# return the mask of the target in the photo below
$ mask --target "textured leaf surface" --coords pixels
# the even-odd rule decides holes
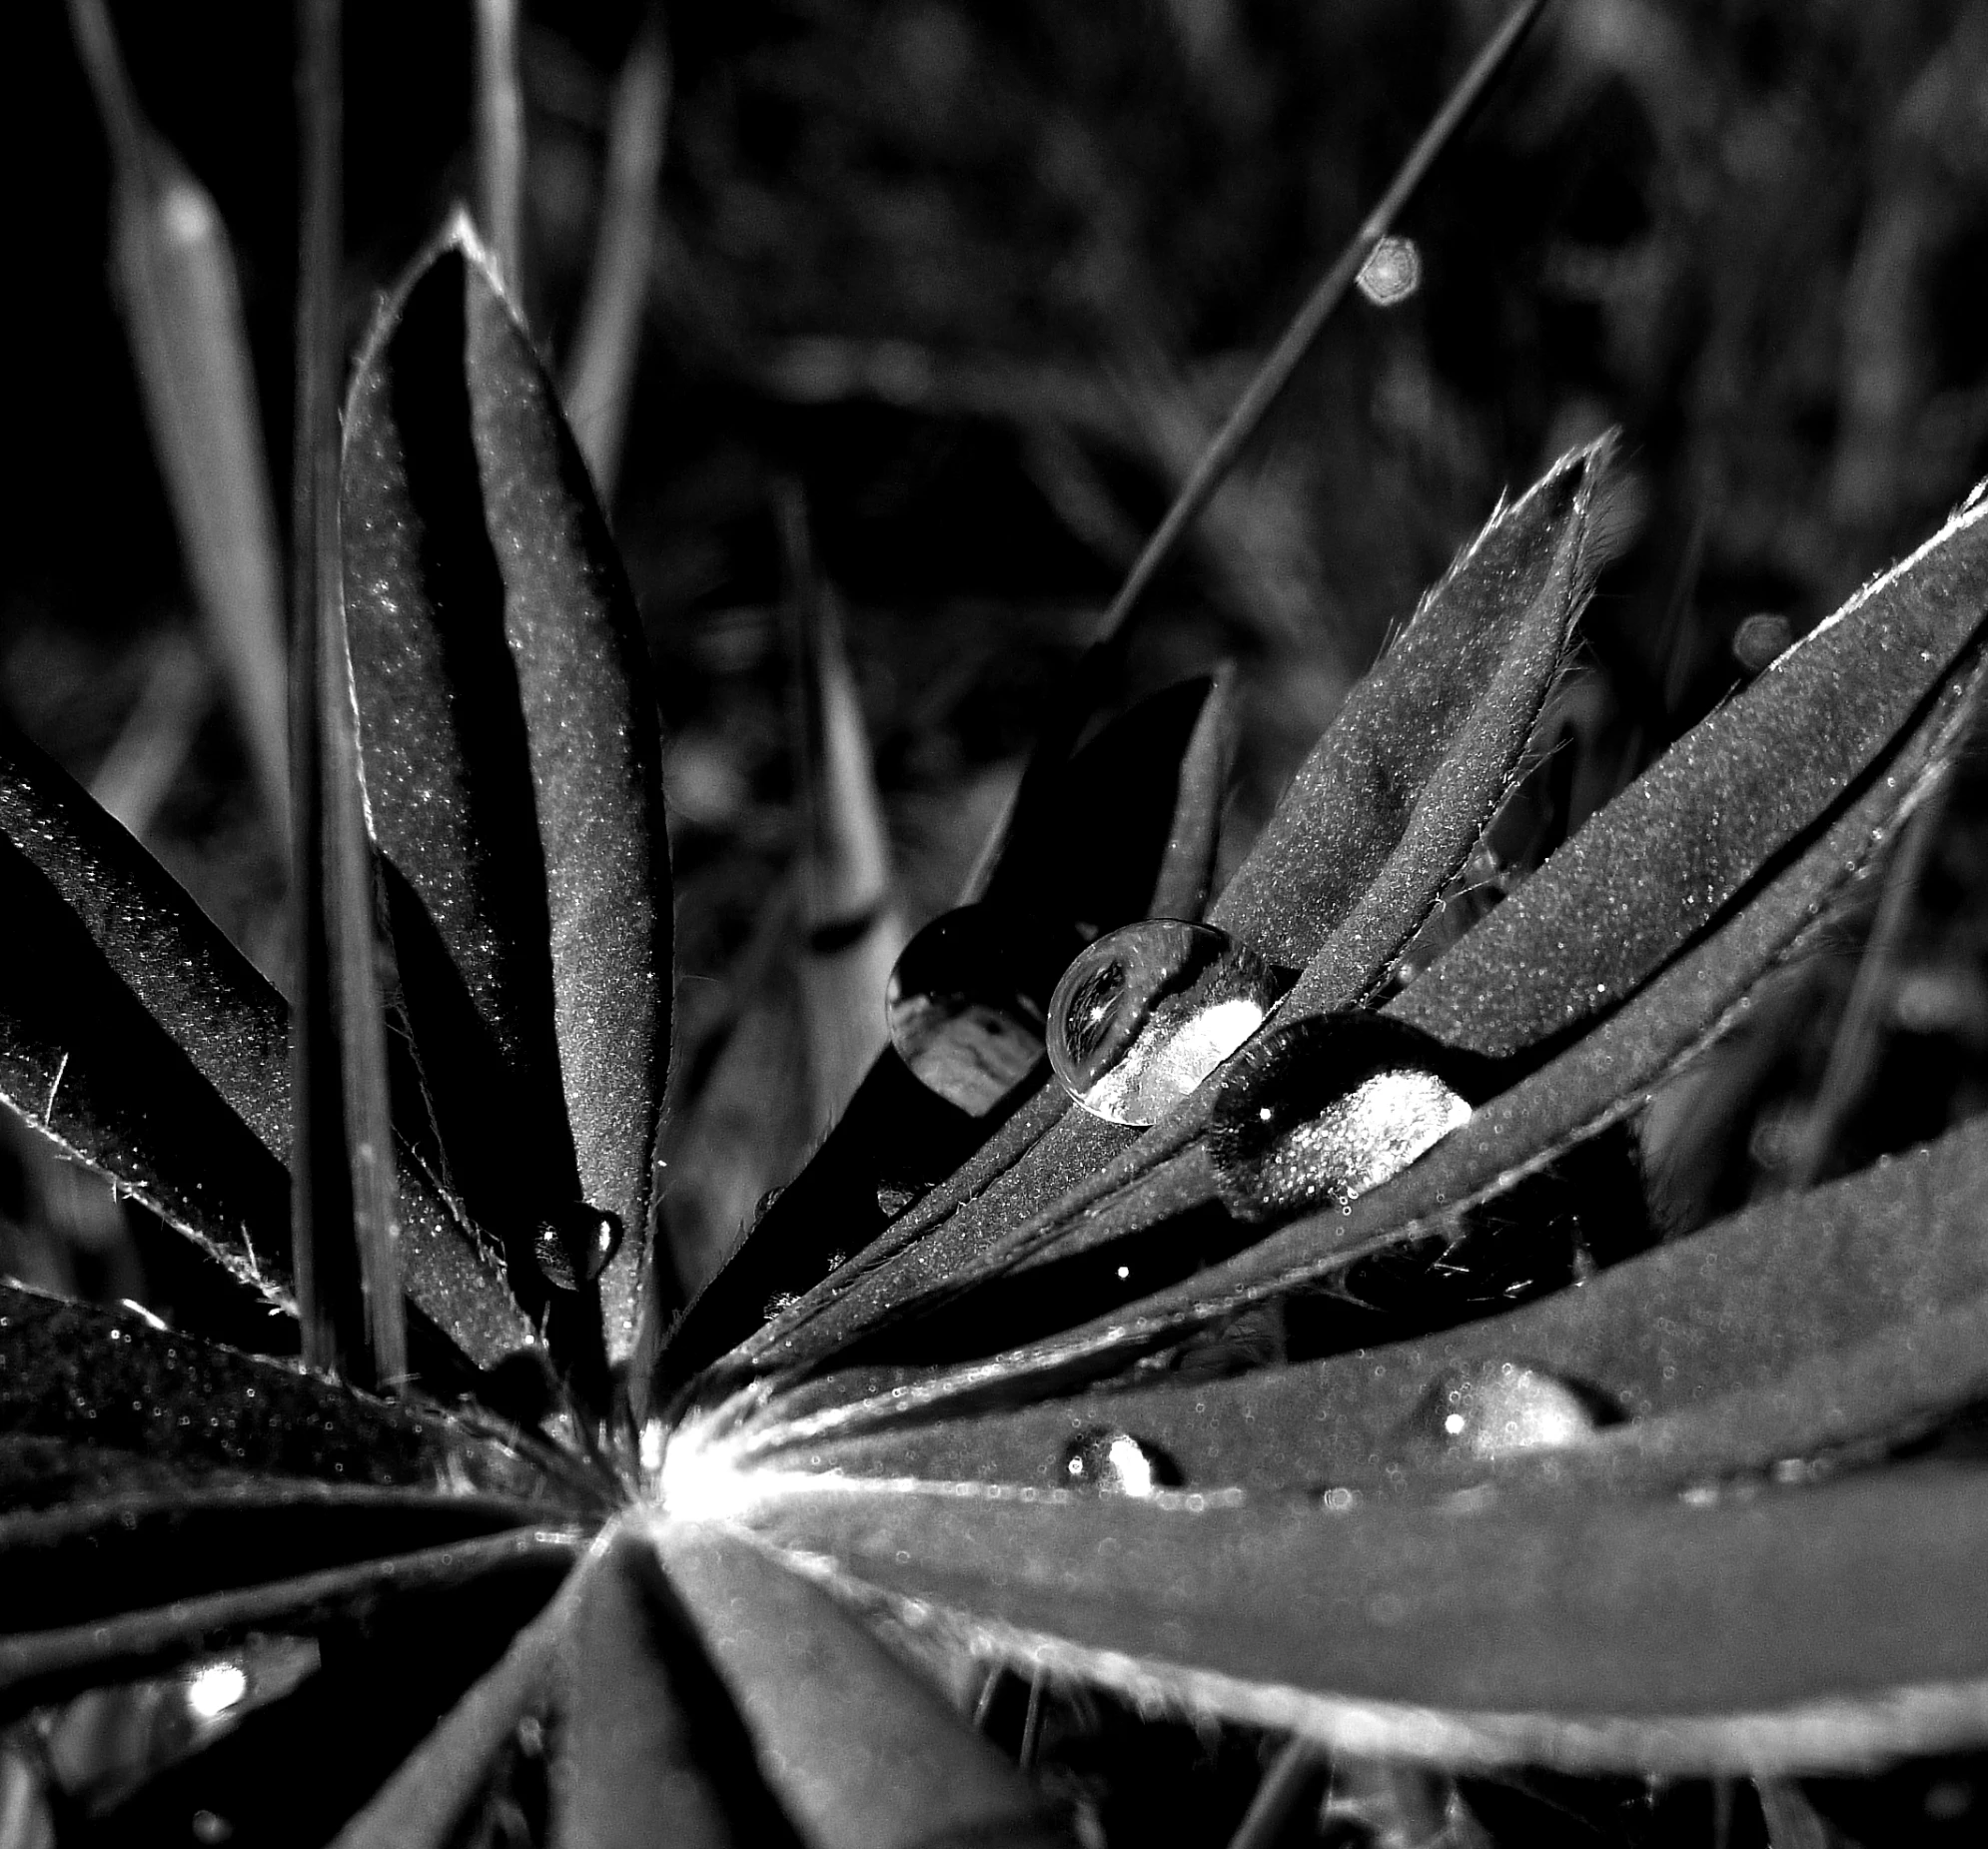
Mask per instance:
[[[1605,443],[1569,456],[1527,495],[1497,513],[1423,603],[1372,673],[1352,692],[1210,917],[1290,969],[1310,966],[1287,1008],[1346,1006],[1365,1000],[1434,909],[1507,791],[1590,587],[1594,494],[1608,456]],[[1027,1241],[1034,1217],[1051,1212],[1069,1221],[1178,1152],[1200,1129],[1199,1099],[1146,1135],[1074,1111],[943,1224],[920,1215],[921,1242],[895,1266],[877,1268],[880,1252],[866,1256],[867,1277],[801,1347],[814,1352],[922,1289],[951,1290],[961,1273],[1013,1239]]]
[[[909,1242],[937,1223],[948,1209],[1014,1163],[1070,1110],[1060,1087],[1047,1079],[1006,1111],[977,1119],[929,1092],[888,1049],[878,1060],[835,1129],[673,1331],[658,1376],[658,1387],[672,1387],[757,1330],[775,1299],[812,1292],[836,1257],[882,1241],[869,1257]],[[1168,905],[1177,916],[1198,916],[1212,874],[1231,741],[1228,703],[1218,683],[1193,679],[1149,697],[1109,724],[1065,766],[1049,800],[1018,815],[985,882],[984,898],[1074,927],[1110,929]],[[886,1234],[890,1217],[878,1204],[878,1188],[909,1179],[938,1183]],[[1089,1121],[1074,1133],[1111,1152],[1138,1134]],[[1090,819],[1103,813],[1114,819],[1103,840]]]
[[[1058,1498],[805,1489],[754,1516],[782,1544],[829,1556],[894,1598],[952,1614],[982,1649],[1114,1685],[1148,1702],[1300,1730],[1344,1749],[1473,1762],[1700,1773],[1852,1763],[1952,1743],[1978,1733],[1988,1695],[1988,1598],[1978,1566],[1988,1542],[1988,1496],[1979,1470],[1929,1467],[1697,1502],[1538,1495],[1433,1507],[1223,1503],[1222,1498]]]
[[[1093,1372],[1108,1353],[1128,1354],[1304,1282],[1327,1277],[1378,1246],[1431,1236],[1620,1115],[1743,1004],[1748,990],[1882,845],[1954,750],[1976,703],[1979,672],[1969,657],[1916,717],[1913,731],[1802,854],[1759,887],[1725,923],[1600,1026],[1483,1108],[1473,1120],[1395,1180],[1340,1211],[1304,1216],[1262,1240],[1202,1206],[1213,1199],[1212,1177],[1193,1151],[1107,1203],[1103,1177],[1028,1222],[1006,1228],[988,1270],[997,1276],[1017,1259],[1038,1255],[1033,1291],[1017,1282],[1009,1294],[1025,1305],[1069,1304],[1068,1327],[1117,1303],[1125,1307],[1022,1356],[963,1369],[951,1384],[909,1387],[879,1411],[909,1410],[930,1392],[1016,1390],[1027,1371],[1058,1377],[1085,1355]],[[933,1241],[863,1299],[839,1306],[768,1361],[815,1356],[882,1317],[905,1314],[921,1288],[933,1304],[952,1301],[970,1281],[942,1241]],[[1146,1230],[1198,1208],[1186,1242],[1157,1242]],[[996,1316],[985,1323],[981,1354],[1001,1346]],[[1387,1011],[1405,1015],[1421,981]],[[1617,801],[1633,807],[1641,801],[1634,787]],[[1569,946],[1584,941],[1581,927],[1567,928]],[[971,1318],[970,1298],[953,1321]]]
[[[455,1176],[518,1260],[543,1217],[579,1200],[617,1216],[624,1237],[600,1284],[610,1351],[623,1355],[631,1342],[668,1027],[669,907],[660,818],[659,741],[645,655],[630,595],[550,387],[502,295],[463,235],[437,253],[388,309],[361,364],[348,412],[345,498],[349,624],[371,818],[379,846],[399,876],[389,887],[396,939],[419,1051],[431,1075]]]
[[[1500,508],[1424,601],[1369,675],[1350,694],[1210,916],[1288,968],[1304,969],[1324,952],[1329,963],[1312,978],[1329,1006],[1349,1005],[1429,914],[1504,795],[1591,585],[1593,496],[1608,458],[1607,440],[1566,458],[1516,504]]]
[[[97,1310],[10,1286],[0,1286],[0,1426],[8,1435],[0,1487],[10,1507],[57,1501],[93,1478],[128,1479],[113,1454],[126,1452],[155,1469],[245,1471],[368,1484],[453,1485],[582,1507],[598,1492],[580,1470],[551,1452],[507,1440],[437,1409],[387,1403],[296,1370],[161,1328],[133,1314]],[[92,1460],[81,1470],[57,1461],[68,1452],[39,1450],[35,1438],[87,1447]]]
[[[1770,1202],[1603,1272],[1578,1289],[1424,1340],[1361,1350],[1307,1366],[1262,1368],[1234,1380],[1160,1381],[1136,1389],[1082,1394],[1017,1411],[906,1427],[842,1445],[811,1445],[809,1464],[864,1475],[1056,1485],[1068,1444],[1086,1430],[1124,1431],[1159,1447],[1196,1488],[1355,1489],[1365,1494],[1445,1495],[1473,1478],[1540,1474],[1612,1488],[1685,1485],[1864,1443],[1892,1443],[1988,1390],[1988,1124],[1974,1123],[1929,1148],[1811,1193]],[[1510,1458],[1508,1471],[1432,1443],[1417,1421],[1419,1408],[1442,1376],[1514,1359],[1575,1385],[1619,1419],[1580,1443]]]
[[[49,963],[20,956],[7,1009],[9,1097],[18,1110],[205,1244],[231,1254],[229,1269],[284,1301],[289,1262],[287,1159],[290,1129],[288,1012],[282,998],[136,842],[26,740],[0,732],[0,855],[18,852],[19,921],[41,933]],[[533,1340],[502,1282],[403,1148],[401,1265],[409,1296],[478,1364],[487,1366]]]
[[[1717,916],[1762,867],[1838,807],[1973,641],[1988,610],[1988,503],[1977,503],[1854,597],[1688,735],[1578,832],[1515,894],[1413,985],[1390,1010],[1450,1043],[1494,1056],[1517,1051],[1621,1002]]]
[[[519,1530],[332,1568],[131,1611],[106,1621],[0,1636],[0,1699],[16,1712],[86,1687],[130,1678],[260,1631],[306,1631],[352,1618],[393,1600],[416,1597],[497,1575],[558,1576],[569,1564],[576,1544],[572,1536],[548,1529]]]
[[[835,1602],[731,1531],[665,1522],[654,1533],[659,1555],[698,1626],[716,1667],[752,1730],[766,1775],[809,1841],[823,1849],[904,1849],[936,1841],[1045,1846],[1068,1840],[1050,1827],[1040,1801],[1022,1776]]]

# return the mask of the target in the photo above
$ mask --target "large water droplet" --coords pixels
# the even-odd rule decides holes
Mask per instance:
[[[1062,976],[1050,1001],[1048,1051],[1057,1077],[1076,1102],[1099,1117],[1122,1124],[1150,1126],[1196,1087],[1255,1032],[1277,1000],[1282,981],[1276,967],[1220,930],[1179,920],[1149,919],[1109,933],[1080,953]]]
[[[1526,1452],[1561,1448],[1585,1440],[1603,1421],[1603,1409],[1595,1397],[1538,1367],[1518,1360],[1499,1360],[1442,1374],[1421,1398],[1410,1422],[1418,1435],[1456,1453],[1487,1461]]]
[[[1308,1017],[1279,1028],[1248,1046],[1223,1077],[1210,1124],[1208,1146],[1222,1200],[1233,1216],[1252,1221],[1268,1220],[1322,1205],[1344,1205],[1398,1173],[1472,1116],[1472,1100],[1486,1089],[1482,1064],[1387,1016],[1349,1012]]]
[[[1078,1433],[1062,1452],[1061,1480],[1069,1487],[1141,1497],[1149,1496],[1164,1488],[1179,1487],[1183,1480],[1179,1467],[1161,1448],[1124,1431],[1097,1428]]]
[[[541,1222],[534,1236],[533,1253],[540,1271],[553,1288],[573,1293],[597,1278],[617,1250],[623,1233],[619,1217],[577,1201],[560,1208]]]
[[[911,939],[891,973],[885,996],[886,1025],[895,1049],[921,1084],[976,1117],[991,1111],[1041,1060],[1047,1000],[1056,978],[1081,940],[1074,933],[989,905],[971,905],[940,916]]]

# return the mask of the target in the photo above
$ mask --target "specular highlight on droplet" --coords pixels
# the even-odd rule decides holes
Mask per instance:
[[[1537,1365],[1505,1358],[1444,1373],[1428,1388],[1410,1419],[1416,1436],[1449,1452],[1487,1461],[1529,1452],[1559,1449],[1583,1441],[1607,1420],[1596,1398]]]
[[[1151,1496],[1161,1489],[1179,1487],[1184,1479],[1175,1461],[1160,1447],[1123,1430],[1096,1428],[1078,1433],[1063,1449],[1059,1479],[1063,1485],[1083,1490],[1140,1497]]]
[[[1211,1116],[1207,1145],[1221,1200],[1232,1215],[1248,1221],[1267,1221],[1321,1206],[1345,1205],[1400,1172],[1472,1117],[1474,1099],[1487,1091],[1482,1063],[1458,1054],[1424,1033],[1387,1017],[1358,1011],[1309,1017],[1278,1028],[1248,1046],[1223,1076]]]
[[[975,1117],[989,1113],[1021,1083],[1043,1057],[1046,1003],[1057,976],[1081,940],[1073,933],[992,905],[969,905],[944,914],[915,935],[898,959],[885,990],[886,1027],[896,1052],[920,1083]]]
[[[1120,1124],[1150,1126],[1190,1093],[1257,1030],[1278,998],[1283,982],[1277,969],[1257,953],[1215,928],[1172,919],[1148,919],[1102,936],[1075,958],[1057,985],[1049,1006],[1048,1051],[1057,1078],[1076,1102],[1095,1115]]]

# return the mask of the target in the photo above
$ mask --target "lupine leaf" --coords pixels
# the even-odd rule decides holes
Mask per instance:
[[[425,1849],[450,1842],[504,1751],[513,1743],[518,1725],[546,1703],[555,1663],[579,1595],[600,1555],[598,1548],[570,1572],[551,1604],[513,1637],[501,1658],[465,1693],[338,1837],[338,1849]]]
[[[1348,1006],[1365,1000],[1431,913],[1507,792],[1592,583],[1594,495],[1608,457],[1605,442],[1568,456],[1528,495],[1497,512],[1429,595],[1314,750],[1210,918],[1289,968],[1310,967],[1288,1008]],[[1072,1214],[1174,1153],[1197,1126],[1193,1105],[1147,1136],[1075,1112],[896,1268],[873,1275],[860,1301],[842,1308],[835,1321],[844,1329],[884,1303],[957,1276],[998,1237],[1075,1191]]]
[[[986,1652],[1114,1686],[1146,1704],[1302,1731],[1337,1748],[1466,1764],[1524,1763],[1644,1772],[1797,1769],[1931,1750],[1976,1736],[1988,1707],[1988,1591],[1977,1568],[1988,1539],[1988,1478],[1979,1469],[1917,1466],[1826,1484],[1696,1500],[1586,1499],[1549,1493],[1437,1506],[1246,1502],[1176,1492],[1155,1498],[881,1491],[810,1485],[761,1505],[752,1519],[768,1536],[937,1616]]]
[[[599,1283],[609,1351],[623,1355],[631,1341],[668,1025],[669,909],[660,819],[659,744],[645,654],[629,593],[548,382],[467,232],[458,230],[389,305],[364,354],[349,406],[345,486],[349,620],[369,799],[377,842],[397,876],[389,890],[407,1000],[455,1177],[513,1253],[512,1280],[527,1293],[521,1261],[545,1216],[582,1203],[617,1217],[622,1243]],[[578,1316],[560,1305],[553,1334],[577,1358],[586,1344]]]
[[[1695,948],[1586,1037],[1481,1109],[1473,1120],[1400,1177],[1342,1211],[1306,1216],[1265,1239],[1202,1214],[1190,1243],[1162,1250],[1142,1241],[1144,1230],[1213,1200],[1212,1179],[1199,1153],[1189,1153],[1107,1203],[1097,1181],[1029,1223],[1004,1228],[1004,1244],[988,1261],[989,1275],[1041,1253],[1032,1288],[1017,1281],[1010,1294],[1037,1305],[1064,1296],[1083,1317],[1106,1307],[1056,1277],[1051,1260],[1058,1256],[1082,1263],[1086,1280],[1127,1268],[1118,1311],[1100,1325],[1045,1342],[1030,1360],[967,1370],[977,1392],[1001,1373],[1013,1391],[1029,1367],[1061,1376],[1081,1354],[1133,1353],[1164,1335],[1218,1319],[1249,1303],[1337,1271],[1378,1244],[1425,1237],[1459,1221],[1470,1206],[1548,1162],[1640,1101],[1648,1088],[1710,1035],[1893,830],[1955,748],[1976,701],[1979,672],[1968,654],[1943,675],[1931,701],[1901,715],[1914,726],[1873,777],[1836,802],[1828,828]],[[759,1365],[817,1355],[879,1314],[876,1285],[870,1297],[837,1306],[820,1327]],[[957,1298],[972,1281],[950,1252],[910,1281],[932,1293],[932,1304]],[[910,1295],[901,1276],[881,1292],[884,1314],[907,1315]],[[1635,786],[1590,825],[1606,827],[1617,806],[1633,812],[1643,800]],[[1864,634],[1881,660],[1893,639],[1881,623]],[[1155,1295],[1169,1267],[1198,1276]],[[1426,976],[1387,1011],[1405,1017]],[[981,1354],[1000,1346],[1001,1330],[986,1324]],[[1586,935],[1567,930],[1573,961]],[[1553,860],[1535,879],[1551,878]]]
[[[407,1754],[418,1748],[436,1720],[503,1651],[508,1640],[540,1611],[570,1573],[571,1549],[519,1547],[511,1559],[487,1560],[484,1572],[461,1580],[439,1575],[354,1602],[314,1626],[321,1666],[282,1698],[256,1707],[201,1750],[162,1771],[96,1821],[99,1834],[110,1841],[148,1843],[183,1840],[207,1811],[206,1833],[228,1829],[236,1842],[322,1844],[377,1791]]]
[[[808,1292],[821,1280],[833,1256],[866,1246],[883,1234],[890,1217],[878,1203],[878,1187],[913,1179],[945,1183],[915,1205],[884,1243],[894,1246],[924,1230],[994,1165],[1011,1165],[1068,1110],[1061,1088],[1047,1079],[1002,1110],[978,1119],[930,1092],[886,1049],[823,1146],[773,1204],[674,1330],[657,1372],[658,1388],[672,1387],[759,1328],[772,1299]],[[1018,819],[982,886],[983,902],[1015,905],[1062,923],[1106,930],[1146,915],[1157,898],[1198,910],[1212,872],[1229,744],[1228,703],[1215,682],[1194,679],[1150,696],[1107,725],[1071,761],[1032,824]],[[1089,818],[1110,813],[1114,824],[1102,839]],[[907,1156],[917,1163],[917,1177],[904,1176]],[[984,1144],[987,1161],[971,1160]]]
[[[1596,490],[1609,460],[1607,440],[1567,457],[1519,501],[1499,509],[1431,591],[1323,736],[1212,913],[1211,921],[1233,931],[1286,967],[1305,969],[1324,953],[1328,963],[1306,977],[1328,1007],[1358,1003],[1433,910],[1506,793],[1590,589],[1595,567],[1592,522]]]
[[[383,1603],[505,1573],[556,1577],[570,1562],[576,1544],[572,1536],[548,1528],[514,1530],[185,1599],[99,1621],[0,1636],[0,1702],[15,1713],[87,1686],[123,1680],[260,1631],[306,1631],[360,1614]]]
[[[1362,1493],[1446,1494],[1473,1477],[1499,1474],[1475,1456],[1445,1453],[1418,1433],[1416,1412],[1440,1377],[1509,1360],[1540,1368],[1590,1393],[1618,1418],[1581,1443],[1510,1458],[1511,1471],[1620,1487],[1685,1484],[1862,1444],[1892,1443],[1988,1391],[1988,1122],[1977,1121],[1919,1152],[1814,1191],[1761,1203],[1698,1233],[1602,1271],[1580,1288],[1435,1336],[1300,1366],[1262,1368],[1232,1380],[1158,1380],[1140,1388],[1079,1394],[1012,1412],[908,1425],[839,1446],[812,1441],[810,1463],[868,1476],[1056,1484],[1068,1443],[1085,1430],[1125,1431],[1160,1448],[1195,1487],[1270,1489],[1351,1487]]]
[[[935,1841],[1046,1846],[1068,1840],[1049,1821],[1027,1781],[835,1602],[731,1531],[676,1522],[656,1530],[657,1551],[753,1735],[768,1779],[809,1842],[825,1849],[908,1849]]]
[[[606,1554],[578,1597],[563,1641],[554,1697],[558,1747],[552,1771],[553,1840],[582,1849],[616,1849],[662,1837],[698,1849],[735,1843],[798,1844],[754,1756],[750,1740],[673,1587],[664,1581],[651,1550],[625,1530],[600,1542]]]
[[[559,1453],[434,1408],[392,1404],[291,1368],[163,1328],[129,1312],[100,1310],[0,1284],[0,1426],[13,1450],[0,1453],[0,1494],[8,1506],[36,1505],[54,1498],[41,1487],[53,1462],[48,1453],[23,1446],[38,1438],[83,1448],[91,1463],[84,1479],[128,1480],[115,1453],[141,1460],[148,1470],[251,1472],[350,1483],[461,1487],[584,1508],[599,1496],[597,1483]]]
[[[1689,734],[1579,831],[1526,883],[1411,986],[1390,1011],[1450,1043],[1494,1056],[1519,1051],[1621,1002],[1714,919],[1764,866],[1839,809],[1975,638],[1988,611],[1988,503],[1976,503],[1863,590]]]
[[[290,1127],[289,1024],[285,1001],[143,849],[26,739],[0,731],[0,837],[29,864],[20,875],[24,917],[48,914],[52,953],[73,969],[71,995],[101,994],[96,1006],[65,1008],[59,1035],[44,1029],[38,1060],[28,1054],[41,993],[66,989],[21,964],[19,1001],[10,1003],[26,1065],[7,1095],[29,1121],[41,1123],[56,1069],[63,1071],[56,1104],[91,1060],[90,1088],[110,1122],[58,1117],[58,1138],[202,1242],[240,1245],[245,1227],[255,1272],[239,1251],[230,1269],[280,1288],[289,1275],[287,1180],[280,1183],[259,1151],[224,1164],[206,1152],[242,1143],[240,1128],[221,1125],[204,1101],[210,1089],[278,1163],[288,1163]],[[481,1367],[534,1341],[505,1287],[403,1142],[401,1149],[402,1271],[411,1299]],[[203,1209],[200,1201],[216,1175],[240,1178],[269,1197],[262,1209]],[[152,1020],[111,1035],[117,1058],[77,1028],[134,1016],[133,998]],[[179,1112],[199,1112],[217,1124],[210,1133],[146,1132],[147,1122]],[[71,916],[61,921],[37,898],[43,883]],[[417,1358],[436,1338],[417,1330]],[[286,1194],[281,1221],[272,1218],[277,1193]],[[187,1065],[160,1047],[160,1029]],[[69,1103],[81,1107],[86,1089],[80,1082]]]

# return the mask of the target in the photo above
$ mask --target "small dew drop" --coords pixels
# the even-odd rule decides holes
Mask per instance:
[[[1605,1421],[1594,1395],[1529,1363],[1507,1359],[1441,1374],[1420,1400],[1410,1422],[1418,1435],[1454,1453],[1488,1461],[1528,1452],[1558,1449],[1582,1442]]]
[[[1162,1489],[1179,1487],[1184,1479],[1173,1460],[1161,1448],[1124,1431],[1099,1428],[1078,1433],[1063,1450],[1060,1480],[1070,1488],[1147,1498]]]
[[[1378,242],[1357,277],[1357,287],[1369,302],[1381,307],[1396,306],[1416,293],[1422,281],[1422,262],[1419,249],[1412,239],[1389,235]]]
[[[979,1117],[994,1109],[1032,1071],[1043,1056],[1047,999],[1059,972],[1081,940],[1075,934],[986,903],[947,912],[917,933],[899,957],[885,989],[886,1028],[898,1056],[923,1085],[960,1109]]]
[[[1407,1167],[1473,1115],[1471,1099],[1487,1090],[1480,1064],[1391,1018],[1360,1011],[1309,1017],[1279,1028],[1246,1048],[1223,1077],[1211,1119],[1208,1146],[1221,1199],[1232,1215],[1248,1221],[1266,1221],[1315,1207],[1343,1207]]]
[[[538,1268],[549,1284],[560,1291],[575,1292],[596,1279],[617,1251],[623,1234],[618,1216],[577,1201],[557,1210],[540,1224],[534,1236],[533,1251]]]
[[[199,1719],[212,1720],[239,1704],[248,1693],[248,1677],[242,1666],[235,1661],[224,1659],[206,1663],[190,1677],[187,1683],[185,1697],[188,1708]]]
[[[1150,1126],[1190,1093],[1257,1030],[1278,998],[1282,982],[1276,967],[1220,930],[1179,920],[1149,919],[1102,936],[1074,959],[1056,987],[1049,1008],[1048,1051],[1056,1077],[1076,1102],[1098,1117],[1127,1125]]]

